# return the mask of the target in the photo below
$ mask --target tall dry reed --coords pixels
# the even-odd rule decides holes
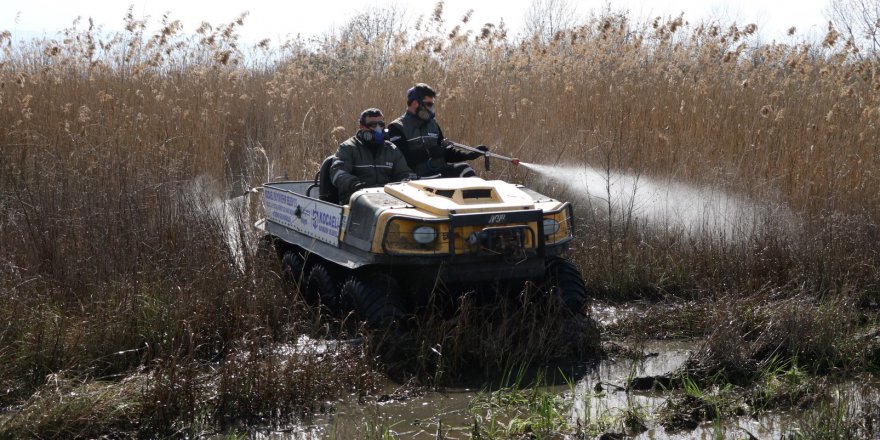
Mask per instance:
[[[753,27],[716,22],[689,25],[681,17],[638,24],[622,13],[604,12],[546,40],[538,36],[513,39],[503,25],[488,24],[475,32],[445,22],[441,7],[400,33],[341,32],[316,39],[244,45],[236,34],[246,17],[218,26],[204,23],[190,36],[169,16],[154,27],[127,14],[124,31],[107,34],[91,24],[75,23],[58,38],[19,42],[8,32],[0,33],[0,314],[5,325],[0,331],[0,404],[12,404],[45,384],[47,376],[63,370],[79,377],[107,377],[171,359],[204,361],[224,358],[238,340],[292,340],[309,326],[262,261],[246,251],[241,265],[223,233],[227,220],[212,214],[215,202],[272,177],[312,178],[321,160],[354,131],[356,115],[365,107],[382,107],[389,119],[404,110],[406,89],[416,82],[427,82],[440,91],[438,118],[447,136],[462,142],[490,144],[497,152],[544,164],[575,164],[718,188],[748,199],[783,205],[794,214],[792,221],[766,216],[745,241],[728,241],[626,226],[579,209],[580,225],[574,256],[597,295],[705,294],[780,286],[816,293],[857,290],[866,304],[875,300],[880,282],[880,153],[880,76],[876,59],[854,57],[854,49],[831,28],[823,42],[760,43]],[[487,177],[529,181],[524,172],[503,167],[484,173]],[[235,219],[244,231],[256,210],[254,202]],[[254,402],[235,401],[223,411],[242,412]]]

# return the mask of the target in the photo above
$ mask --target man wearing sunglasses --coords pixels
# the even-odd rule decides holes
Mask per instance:
[[[476,176],[476,171],[463,161],[477,159],[483,155],[478,152],[465,152],[445,143],[442,131],[434,118],[436,109],[435,104],[436,92],[427,84],[419,83],[407,91],[407,108],[406,113],[389,124],[388,133],[390,141],[394,143],[403,154],[409,166],[422,178],[449,177],[469,177]],[[485,152],[489,148],[480,144],[477,148]]]
[[[384,116],[379,109],[372,108],[362,111],[358,122],[359,127],[355,135],[339,145],[330,171],[331,181],[338,191],[341,204],[348,204],[351,195],[360,188],[380,186],[393,181],[399,181],[415,176],[407,165],[405,158],[393,143],[386,140]]]

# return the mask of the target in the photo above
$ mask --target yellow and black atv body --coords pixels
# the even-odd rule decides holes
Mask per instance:
[[[325,305],[350,308],[372,325],[381,326],[426,303],[431,293],[439,290],[448,292],[481,286],[522,286],[524,282],[532,282],[559,296],[572,313],[582,314],[586,298],[584,282],[578,269],[563,256],[573,236],[573,206],[516,184],[472,177],[407,181],[358,191],[352,195],[348,206],[334,203],[332,192],[311,181],[270,182],[263,185],[263,203],[266,216],[256,225],[275,246],[283,266],[307,298],[319,299]]]

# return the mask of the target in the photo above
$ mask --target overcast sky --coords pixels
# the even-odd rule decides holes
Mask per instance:
[[[107,30],[119,30],[123,25],[123,18],[129,5],[133,5],[136,18],[151,17],[149,29],[156,29],[163,13],[171,11],[171,18],[182,21],[186,31],[191,32],[203,21],[218,24],[229,22],[245,11],[250,12],[241,31],[243,40],[255,42],[267,37],[278,42],[286,36],[314,36],[345,23],[348,18],[372,5],[382,6],[391,4],[393,0],[377,0],[371,3],[360,0],[327,0],[306,2],[286,0],[213,1],[163,0],[138,0],[134,1],[104,0],[51,1],[45,0],[3,0],[0,4],[0,30],[12,31],[15,40],[38,36],[55,37],[59,30],[69,26],[78,15],[86,22],[90,17]],[[757,23],[763,40],[782,40],[786,29],[797,26],[799,36],[823,34],[827,26],[823,13],[830,0],[609,0],[613,9],[628,9],[634,17],[674,16],[684,12],[686,19],[693,23],[704,19],[721,18],[742,24]],[[476,27],[487,22],[497,23],[502,17],[514,34],[520,30],[526,13],[533,0],[445,0],[446,22],[456,22],[470,9],[474,9],[472,24]],[[436,1],[399,1],[411,18],[430,13]],[[606,0],[570,1],[581,15],[600,9],[606,4]]]

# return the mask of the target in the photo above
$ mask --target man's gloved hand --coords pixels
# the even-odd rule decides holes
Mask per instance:
[[[353,187],[353,192],[357,191],[364,188],[366,188],[369,186],[364,182],[360,181],[356,183],[355,183]]]
[[[483,156],[486,151],[487,153],[489,149],[487,146],[483,145],[479,145],[475,148],[481,151],[479,152],[474,152],[474,151],[467,153],[466,159],[469,160],[473,160]]]

